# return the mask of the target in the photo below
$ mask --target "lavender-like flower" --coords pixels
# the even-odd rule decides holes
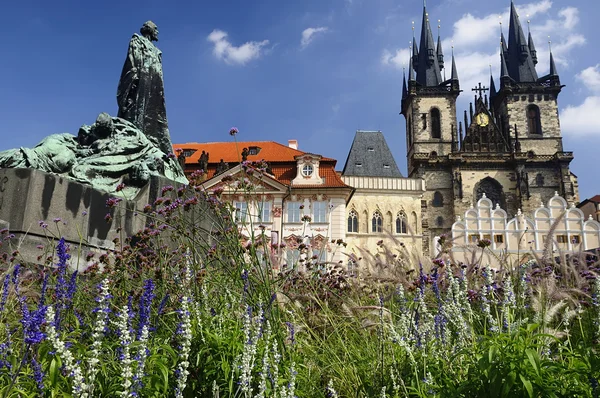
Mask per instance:
[[[338,398],[338,395],[336,391],[333,386],[333,381],[330,379],[325,390],[325,394],[326,398]]]
[[[143,328],[149,326],[151,308],[152,302],[155,296],[154,291],[155,285],[152,279],[145,280],[144,288],[144,292],[140,300],[139,317],[139,321],[138,328],[136,332],[136,339],[139,340],[142,334]]]
[[[189,373],[188,368],[189,364],[188,360],[190,351],[192,336],[192,331],[191,318],[189,308],[189,298],[185,295],[181,301],[181,309],[178,311],[181,322],[176,333],[181,337],[181,343],[179,353],[179,361],[175,372],[176,376],[176,385],[175,394],[176,398],[183,398],[183,392],[186,386],[187,381],[187,377]]]
[[[96,300],[98,304],[97,308],[95,309],[96,317],[94,324],[92,336],[92,351],[91,356],[88,360],[88,372],[89,394],[93,394],[94,383],[98,369],[99,359],[101,352],[102,339],[108,323],[108,316],[110,311],[109,307],[110,301],[109,281],[106,277],[99,286],[100,293]]]
[[[67,373],[73,380],[72,391],[72,395],[77,398],[88,398],[88,387],[85,382],[81,369],[75,360],[71,352],[67,348],[64,342],[59,337],[56,329],[53,323],[49,322],[46,328],[48,339],[52,345],[57,355],[59,355],[62,361],[63,366]],[[47,318],[51,319],[55,317],[54,309],[51,305],[47,309]]]
[[[0,301],[0,313],[2,313],[4,309],[8,296],[10,285],[10,275],[6,274],[5,278],[4,278],[2,290],[2,295]]]
[[[117,326],[120,338],[120,349],[121,375],[123,379],[122,391],[117,394],[122,397],[129,397],[132,384],[133,371],[132,370],[132,360],[130,354],[130,346],[132,341],[132,337],[130,331],[130,327],[129,306],[126,305],[121,307],[118,317]]]
[[[58,330],[60,330],[61,318],[61,314],[67,307],[67,301],[69,298],[69,288],[65,279],[67,265],[67,261],[71,258],[67,251],[66,244],[64,238],[61,238],[57,246],[56,252],[58,257],[58,262],[56,266],[58,270],[58,273],[55,290],[56,300],[56,310],[54,320],[54,327]]]
[[[41,367],[41,366],[33,356],[30,361],[32,367],[33,373],[33,378],[36,383],[36,385],[38,389],[38,392],[42,397],[45,393],[45,388],[43,380],[44,378],[44,373]]]

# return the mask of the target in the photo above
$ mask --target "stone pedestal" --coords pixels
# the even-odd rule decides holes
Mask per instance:
[[[107,200],[114,196],[87,185],[76,182],[60,176],[32,169],[17,168],[15,169],[0,169],[0,227],[9,229],[14,238],[4,242],[0,250],[4,252],[18,250],[22,259],[27,262],[38,262],[37,257],[43,252],[36,246],[47,245],[50,239],[63,237],[74,248],[80,246],[85,250],[72,250],[72,266],[81,269],[85,267],[84,257],[87,251],[96,251],[111,250],[115,248],[114,239],[118,237],[122,239],[134,234],[146,225],[147,218],[142,211],[146,204],[152,204],[160,196],[163,187],[170,185],[177,187],[181,185],[165,178],[153,176],[134,198],[123,199],[117,206],[110,209],[106,206]],[[189,212],[200,232],[206,233],[208,239],[216,219],[210,210],[206,207]],[[41,222],[49,225],[45,231],[40,225]],[[106,214],[111,214],[112,220],[106,221]]]

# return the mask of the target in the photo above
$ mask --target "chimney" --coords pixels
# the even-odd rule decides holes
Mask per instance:
[[[292,140],[288,140],[288,146],[293,149],[298,150],[298,141],[294,139]]]

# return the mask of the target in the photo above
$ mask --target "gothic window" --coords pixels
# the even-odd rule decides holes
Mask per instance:
[[[482,198],[483,194],[492,201],[492,206],[495,207],[498,203],[501,208],[505,209],[504,201],[503,188],[499,182],[489,176],[483,179],[476,185],[474,195],[477,201]]]
[[[540,187],[544,186],[544,176],[540,173],[539,172],[536,176],[535,180],[538,187]]]
[[[404,212],[400,212],[397,216],[396,221],[396,233],[406,234],[407,232],[407,220],[406,216]]]
[[[438,227],[442,227],[444,222],[444,220],[442,216],[438,216],[436,220],[436,224]]]
[[[347,231],[351,233],[353,232],[356,233],[358,232],[358,216],[356,212],[357,211],[351,210],[348,217],[348,227]]]
[[[372,232],[376,233],[380,233],[383,232],[383,219],[381,214],[378,210],[373,214],[372,221]]]
[[[431,134],[432,138],[437,139],[441,138],[441,124],[440,113],[439,109],[435,108],[431,108]]]
[[[529,134],[536,134],[541,135],[542,133],[541,127],[540,112],[539,108],[535,105],[529,105],[527,108],[527,116],[528,130]]]
[[[434,192],[432,204],[433,207],[442,207],[443,205],[443,196],[439,191],[435,191],[437,192]]]

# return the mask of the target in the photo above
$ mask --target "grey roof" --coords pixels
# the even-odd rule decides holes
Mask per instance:
[[[378,131],[357,131],[355,136],[342,173],[343,176],[393,177],[403,177],[399,170],[382,132]]]
[[[418,55],[418,61],[416,67],[416,81],[424,87],[434,87],[440,85],[442,82],[441,70],[436,52],[436,48],[430,26],[428,14],[424,6],[420,41]]]
[[[510,22],[508,44],[508,54],[505,56],[508,69],[508,73],[511,78],[518,83],[525,82],[536,82],[538,78],[533,57],[530,51],[530,46],[525,37],[514,3],[511,0]]]

